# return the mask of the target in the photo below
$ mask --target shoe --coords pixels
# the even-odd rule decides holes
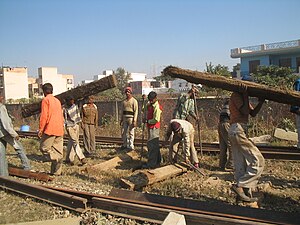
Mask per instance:
[[[75,165],[74,162],[68,161],[70,160],[65,160],[65,164],[67,164],[71,166],[74,166]]]
[[[242,187],[238,187],[235,185],[234,185],[231,187],[234,192],[236,193],[240,200],[247,202],[255,202],[259,199],[256,198],[253,198],[246,196]]]
[[[84,158],[82,159],[81,160],[81,164],[83,165],[87,164],[87,160],[88,159]]]

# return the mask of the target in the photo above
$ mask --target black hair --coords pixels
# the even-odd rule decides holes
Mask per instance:
[[[51,83],[45,83],[44,85],[43,83],[42,89],[44,93],[48,94],[52,94],[53,92],[53,87]]]
[[[157,93],[153,91],[151,91],[148,95],[148,99],[151,100],[152,100],[157,97]]]

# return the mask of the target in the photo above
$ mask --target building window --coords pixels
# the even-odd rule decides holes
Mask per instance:
[[[281,58],[283,59],[279,59],[279,67],[286,67],[290,68],[291,66],[291,58]]]
[[[73,82],[73,80],[71,79],[67,79],[67,84],[72,84]]]
[[[300,57],[297,57],[296,60],[296,68],[297,66],[296,70],[298,74],[300,71]]]
[[[179,87],[183,86],[182,85],[182,83],[179,83]]]
[[[250,75],[251,73],[255,73],[256,72],[258,67],[260,64],[260,60],[252,60],[254,61],[249,61],[249,71]]]

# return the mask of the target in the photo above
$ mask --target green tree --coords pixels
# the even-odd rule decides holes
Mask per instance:
[[[228,67],[223,65],[217,64],[219,65],[214,66],[210,61],[209,65],[207,62],[206,65],[206,69],[205,71],[213,75],[217,75],[227,77],[231,77],[231,72],[230,72]],[[227,96],[228,95],[228,91],[220,89],[203,86],[201,89],[201,93],[199,93],[203,96],[207,95],[207,94],[220,96],[225,95]]]
[[[211,61],[208,65],[206,62],[206,72],[213,74],[220,75],[226,77],[231,77],[231,72],[230,72],[228,67],[223,65],[218,64],[217,66],[212,65]]]
[[[97,100],[100,101],[106,101],[117,100],[115,101],[122,100],[124,98],[123,91],[119,91],[121,90],[117,87],[113,88],[112,88],[108,90],[102,92],[97,95]]]
[[[124,68],[119,67],[114,73],[114,74],[116,77],[118,84],[117,83],[117,87],[123,94],[123,91],[127,85],[129,80],[130,80],[131,76],[131,74],[127,72],[126,72]]]
[[[252,73],[251,75],[254,79],[255,82],[267,85],[273,87],[275,87],[283,89],[293,89],[293,84],[298,77],[299,79],[299,75],[295,74],[293,74],[293,70],[289,68],[285,67],[281,67],[273,65],[269,66],[260,66],[258,67],[256,72]]]

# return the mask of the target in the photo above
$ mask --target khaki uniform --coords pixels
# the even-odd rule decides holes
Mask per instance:
[[[96,147],[95,138],[95,128],[97,127],[98,123],[98,113],[97,106],[94,104],[90,105],[88,104],[84,104],[82,110],[82,117],[83,135],[84,145],[84,149],[87,154],[91,154],[95,152]]]

